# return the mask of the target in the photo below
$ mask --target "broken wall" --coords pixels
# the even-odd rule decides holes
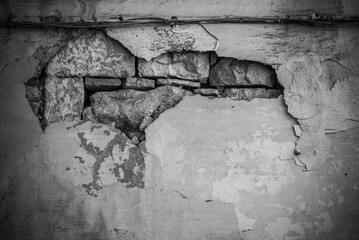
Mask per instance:
[[[358,235],[358,168],[357,161],[359,148],[358,115],[358,36],[356,26],[340,26],[322,27],[287,25],[273,25],[209,24],[201,26],[185,26],[181,35],[185,44],[173,41],[169,27],[138,27],[106,30],[108,35],[125,46],[134,56],[151,59],[169,51],[187,50],[202,51],[203,35],[197,32],[205,31],[216,39],[215,49],[219,56],[266,63],[276,70],[279,83],[284,87],[284,95],[274,99],[256,99],[249,101],[236,101],[229,98],[210,98],[199,96],[188,96],[175,107],[164,112],[146,130],[146,142],[136,146],[119,130],[107,125],[79,121],[54,123],[42,130],[25,96],[25,82],[39,74],[43,68],[70,40],[78,37],[77,32],[60,30],[20,29],[1,29],[1,127],[1,235],[6,239],[267,239],[356,239]],[[129,187],[123,174],[124,159],[132,159],[134,163],[139,157],[144,160],[144,187]],[[152,41],[159,45],[147,47],[146,39],[155,39],[163,36],[169,37],[164,42]],[[136,33],[138,41],[129,41]]]

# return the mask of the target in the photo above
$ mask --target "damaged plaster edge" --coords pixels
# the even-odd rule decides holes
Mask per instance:
[[[124,29],[129,27],[107,27],[102,29],[106,36],[118,42],[132,53],[135,57],[145,59],[147,62],[161,55],[172,52],[177,52],[186,51],[202,53],[207,52],[214,52],[218,50],[219,44],[219,39],[207,30],[203,25],[199,23],[193,24],[182,24],[172,25],[157,23],[151,24],[144,24],[143,26],[154,29],[158,27],[168,28],[173,34],[178,35],[175,40],[167,39],[166,43],[163,43],[155,41],[154,45],[151,45],[150,49],[151,53],[147,53],[149,52],[142,49],[146,48],[142,45],[138,47],[132,42],[126,44],[125,38],[117,38],[115,33],[110,33],[113,31]],[[208,34],[208,39],[212,38],[214,44],[209,44],[212,46],[205,46],[202,48],[193,46],[193,42],[190,48],[185,47],[185,39],[181,42],[175,42],[182,34],[186,34],[189,30],[183,29],[183,26],[198,27]],[[158,36],[151,36],[152,34],[149,29],[147,33],[142,34],[142,37],[146,37],[146,41],[149,38],[154,38],[158,37],[162,38],[163,36],[155,31]],[[185,38],[193,40],[195,42],[197,36],[188,36],[182,35],[186,37]],[[171,49],[172,45],[177,46],[177,49]],[[136,42],[142,42],[138,38]],[[134,29],[139,28],[138,26],[135,26]],[[163,38],[169,38],[171,37],[165,36]],[[159,46],[154,47],[156,43]],[[146,31],[146,28],[141,30]],[[197,33],[201,36],[200,32]],[[126,34],[125,32],[120,34]],[[139,34],[136,34],[136,38]]]
[[[204,28],[203,24],[199,24],[206,32],[216,40],[216,44],[214,49],[212,51],[216,52],[219,47],[219,39],[214,35],[205,27]]]

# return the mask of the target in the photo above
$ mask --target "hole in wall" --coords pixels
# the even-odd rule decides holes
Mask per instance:
[[[210,98],[229,98],[235,101],[249,101],[255,98],[278,98],[283,92],[282,86],[278,83],[275,71],[271,66],[262,63],[217,56],[216,52],[196,52],[192,51],[168,52],[149,61],[134,56],[120,43],[110,38],[101,31],[89,31],[72,40],[53,57],[43,68],[38,76],[31,79],[26,83],[26,96],[34,113],[37,117],[42,128],[57,122],[66,121],[84,122],[88,121],[105,124],[117,129],[126,134],[133,144],[138,145],[145,140],[145,129],[166,110],[175,106],[187,96],[200,95]],[[128,186],[143,186],[143,184],[133,184],[129,183]],[[136,181],[144,181],[142,174],[142,179]]]
[[[159,116],[161,112],[175,105],[186,95],[199,94],[211,98],[222,97],[228,97],[234,100],[250,100],[254,98],[275,98],[282,94],[282,86],[278,83],[274,69],[270,66],[258,62],[239,60],[234,58],[220,57],[214,52],[193,52],[187,51],[166,53],[149,61],[135,57],[119,43],[98,32],[94,34],[87,33],[72,41],[64,48],[41,70],[41,74],[29,80],[26,84],[26,96],[34,113],[38,118],[43,129],[48,125],[56,121],[71,120],[96,121],[107,124],[112,124],[130,136],[133,131],[143,131],[150,122]],[[145,104],[151,102],[159,101],[153,109],[143,109],[135,114],[137,118],[131,119],[129,106],[123,109],[123,113],[116,115],[112,112],[94,111],[93,107],[95,103],[104,110],[108,104],[116,102],[120,105],[128,102],[132,99],[131,103],[135,108],[140,108],[136,103]],[[112,60],[116,59],[116,63],[109,63],[105,56],[96,56],[95,45],[87,45],[92,38],[105,42],[104,50],[111,52]],[[116,55],[127,55],[120,64]],[[68,105],[60,108],[56,104],[60,105],[66,101]],[[72,96],[66,100],[66,93]],[[49,101],[55,101],[50,107]],[[122,71],[115,71],[119,67]],[[140,118],[147,122],[140,122]]]

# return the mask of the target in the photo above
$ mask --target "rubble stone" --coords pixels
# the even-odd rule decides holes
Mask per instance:
[[[68,45],[55,56],[50,62],[47,68],[47,74],[52,76],[69,77],[87,76],[88,77],[127,77],[135,75],[135,57],[125,48],[118,42],[108,37],[103,33],[99,31],[95,32],[89,31],[76,39],[69,41]]]
[[[191,93],[180,88],[166,85],[166,86],[159,87],[153,90],[145,91],[138,91],[130,89],[116,91],[114,92],[97,92],[91,96],[91,104],[94,112],[98,120],[103,123],[116,122],[116,127],[122,130],[130,130],[135,131],[139,129],[139,127],[145,116],[150,116],[154,118],[158,118],[159,114],[179,103],[186,95],[190,95]]]
[[[142,90],[146,90],[155,88],[155,80],[145,78],[133,77],[127,77],[123,85],[123,88],[126,89]]]
[[[160,78],[156,80],[156,84],[159,85],[168,85],[181,86],[185,86],[195,88],[200,88],[201,84],[200,82],[196,82],[184,80],[178,79],[170,79]]]
[[[98,122],[96,118],[96,117],[93,112],[92,107],[88,106],[90,107],[87,107],[83,110],[82,115],[82,119],[85,121],[90,121],[95,123]]]
[[[195,89],[194,92],[195,94],[199,94],[205,96],[219,96],[219,90],[211,88],[201,88],[199,89]]]
[[[85,82],[84,80],[85,85],[85,89],[92,91],[110,91],[119,89],[121,86],[121,79],[117,78],[85,78]]]
[[[139,127],[140,132],[141,131],[144,131],[153,121],[154,119],[150,116],[145,116],[142,121]]]
[[[275,87],[277,84],[275,71],[269,67],[259,63],[237,60],[233,58],[222,58],[216,66],[212,68],[210,72],[209,81],[211,86],[242,86],[259,85],[271,87]]]
[[[282,93],[283,95],[282,89],[275,89],[255,88],[226,88],[223,93],[223,97],[228,97],[232,99],[233,100],[245,100],[249,101],[255,98],[278,98]]]
[[[43,97],[43,93],[39,88],[38,86],[25,85],[26,87],[26,97],[28,100],[29,101],[41,101]]]
[[[45,79],[45,105],[44,114],[47,125],[59,121],[67,121],[80,120],[84,102],[84,87],[83,82],[81,78],[59,78],[54,76],[50,76]]]
[[[148,61],[144,59],[139,59],[138,66],[139,75],[142,77],[148,77],[177,78],[195,81],[206,82],[209,75],[209,53],[183,52],[170,52],[172,53],[167,53]]]

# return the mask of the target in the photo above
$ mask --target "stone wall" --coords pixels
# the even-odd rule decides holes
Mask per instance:
[[[0,134],[0,236],[6,239],[276,239],[358,239],[358,141],[359,102],[357,95],[359,70],[357,66],[359,39],[355,26],[340,26],[321,28],[305,26],[215,24],[200,26],[184,26],[181,32],[174,32],[168,27],[149,26],[113,29],[73,31],[60,29],[1,29],[0,82],[0,108],[2,112]],[[166,35],[165,41],[148,41]]]
[[[186,96],[197,94],[211,98],[222,97],[229,97],[234,100],[251,100],[255,98],[276,98],[283,93],[273,68],[257,62],[238,60],[234,58],[218,57],[215,52],[196,52],[190,51],[168,52],[148,60],[136,57],[120,43],[100,31],[87,31],[70,40],[44,67],[41,71],[41,75],[32,77],[26,84],[26,95],[33,110],[43,127],[61,121],[72,121],[91,120],[92,122],[108,124],[124,132],[138,143],[140,139],[144,140],[144,131],[148,125],[166,110],[175,106]]]

